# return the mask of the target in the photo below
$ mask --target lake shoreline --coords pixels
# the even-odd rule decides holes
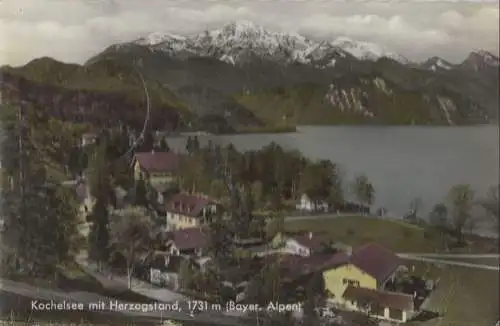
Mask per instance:
[[[385,207],[390,215],[402,216],[408,211],[410,202],[416,197],[421,197],[423,202],[422,214],[427,214],[435,204],[443,202],[449,189],[454,185],[463,183],[470,184],[478,196],[483,196],[491,185],[498,180],[499,151],[498,126],[485,125],[481,126],[426,127],[410,126],[391,126],[387,128],[360,126],[298,126],[295,133],[266,133],[211,135],[199,137],[200,145],[207,145],[209,141],[215,145],[225,146],[231,143],[239,150],[257,150],[274,142],[288,150],[297,150],[310,159],[328,159],[344,168],[346,182],[351,182],[356,175],[365,174],[374,185],[376,192],[375,207]],[[185,137],[168,137],[169,148],[182,152],[185,148]]]
[[[489,127],[500,127],[496,121],[495,123],[473,124],[456,125],[440,124],[360,124],[311,124],[283,126],[276,127],[274,126],[250,127],[230,132],[217,133],[213,133],[201,130],[196,131],[184,132],[168,135],[171,137],[204,136],[226,136],[241,135],[262,134],[266,134],[270,135],[275,134],[287,134],[300,133],[302,128],[341,128],[350,129],[354,128],[359,129],[401,129],[424,128],[432,129],[437,128],[466,128]]]

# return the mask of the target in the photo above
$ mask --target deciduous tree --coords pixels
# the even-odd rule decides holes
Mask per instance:
[[[368,179],[366,175],[360,175],[356,177],[353,187],[354,194],[359,202],[363,204],[372,205],[375,199],[375,190],[372,184]]]
[[[136,211],[127,211],[124,215],[113,217],[110,227],[111,235],[111,247],[113,251],[120,254],[125,258],[128,283],[129,290],[132,286],[132,278],[136,261],[141,253],[146,253],[152,248],[153,238],[152,228],[153,224],[150,218]]]
[[[458,243],[463,243],[463,238],[464,228],[469,222],[472,217],[472,209],[474,202],[474,197],[475,193],[471,186],[467,184],[460,184],[452,187],[448,194],[448,200],[450,207],[450,213],[451,223],[455,231]]]
[[[500,213],[499,209],[500,205],[499,198],[499,191],[500,185],[490,187],[485,197],[479,200],[479,203],[484,209],[497,226],[500,222]]]

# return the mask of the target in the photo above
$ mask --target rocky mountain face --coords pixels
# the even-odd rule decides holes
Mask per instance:
[[[460,64],[460,68],[465,69],[476,71],[476,72],[481,71],[494,69],[499,70],[499,60],[498,56],[493,55],[493,54],[486,51],[478,51],[476,52],[471,52],[467,58]]]
[[[428,70],[435,71],[444,71],[457,68],[456,67],[456,65],[452,64],[449,62],[439,57],[434,57],[430,58],[421,64],[421,67]]]
[[[332,124],[355,123],[400,124],[456,124],[489,123],[498,119],[498,58],[484,51],[474,52],[461,64],[452,64],[436,56],[423,63],[416,63],[382,46],[366,42],[357,42],[344,37],[331,40],[313,40],[298,34],[272,31],[248,22],[232,22],[220,28],[189,36],[155,33],[131,42],[113,45],[91,59],[83,66],[59,64],[48,70],[36,62],[24,67],[7,69],[8,73],[63,89],[81,90],[104,93],[112,91],[113,95],[135,92],[137,103],[144,103],[144,95],[139,96],[140,85],[131,71],[133,64],[140,70],[154,91],[156,99],[155,110],[174,113],[179,117],[158,119],[160,127],[169,124],[179,128],[207,129],[218,132],[236,130],[243,128],[287,124]],[[41,78],[44,74],[59,77],[56,82]]]

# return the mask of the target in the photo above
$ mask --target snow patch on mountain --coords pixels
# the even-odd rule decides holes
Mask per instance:
[[[438,67],[448,70],[452,68],[451,66],[442,60],[440,59],[438,59],[435,65]]]
[[[155,32],[150,34],[135,41],[136,44],[143,45],[156,45],[162,43],[171,41],[180,43],[185,42],[187,38],[183,36],[178,35],[169,33],[165,33]]]
[[[365,42],[357,42],[345,37],[339,38],[333,41],[314,41],[297,33],[272,31],[248,21],[240,21],[227,24],[218,29],[208,30],[190,37],[183,36],[166,33],[153,33],[134,42],[136,44],[143,45],[175,55],[178,52],[186,52],[195,55],[210,56],[231,64],[238,64],[253,56],[288,63],[294,62],[323,67],[332,67],[337,63],[338,59],[353,56],[361,60],[377,60],[382,57],[387,57],[403,63],[408,63],[407,59],[377,44]]]
[[[389,58],[404,64],[409,63],[409,60],[403,56],[391,51],[385,47],[374,43],[369,42],[365,42],[355,41],[347,37],[339,37],[332,42],[332,45],[336,46],[349,53],[355,57],[361,60],[371,60],[375,61],[383,57]]]
[[[500,65],[499,61],[499,57],[494,55],[487,51],[481,50],[477,52],[476,52],[479,57],[483,57],[482,58],[484,62],[485,63],[491,66],[497,67]]]

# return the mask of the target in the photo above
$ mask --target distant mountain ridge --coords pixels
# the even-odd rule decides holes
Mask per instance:
[[[453,64],[439,57],[433,57],[421,63],[413,62],[383,46],[367,42],[358,42],[342,37],[332,41],[310,39],[295,33],[275,32],[249,22],[232,22],[219,28],[188,36],[156,32],[134,41],[112,45],[86,62],[83,66],[71,65],[39,59],[19,68],[3,67],[2,72],[40,83],[54,85],[62,89],[84,89],[91,92],[110,92],[129,95],[132,89],[136,101],[143,101],[137,89],[138,80],[131,71],[131,65],[135,65],[154,88],[157,109],[162,118],[154,121],[158,126],[167,125],[185,129],[200,129],[215,132],[230,132],[247,128],[278,127],[301,124],[429,124],[452,125],[490,123],[498,120],[498,57],[486,51],[473,51],[462,63]],[[173,124],[163,120],[174,116],[177,121]]]

